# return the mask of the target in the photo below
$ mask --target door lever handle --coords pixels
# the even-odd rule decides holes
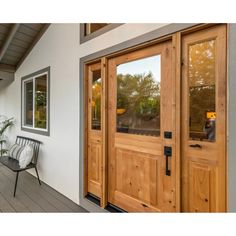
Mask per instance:
[[[192,144],[188,146],[191,146],[189,147],[196,148],[201,148],[203,147],[199,144]]]
[[[172,155],[172,148],[168,146],[164,146],[164,153],[166,160],[166,167],[165,172],[166,176],[171,176],[171,170],[169,170],[169,166],[168,161],[169,157],[173,156]]]

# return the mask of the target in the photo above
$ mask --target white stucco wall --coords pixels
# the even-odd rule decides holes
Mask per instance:
[[[4,92],[0,87],[0,115],[3,115],[5,111],[5,101],[4,96],[5,98],[4,93]]]
[[[0,91],[0,112],[10,117],[13,116],[16,120],[16,126],[12,130],[10,135],[12,144],[14,142],[16,135],[22,135],[34,138],[43,142],[39,158],[39,163],[38,167],[40,176],[43,181],[75,202],[79,204],[79,117],[84,115],[79,113],[79,58],[130,39],[164,26],[166,24],[125,24],[96,38],[81,45],[79,43],[79,24],[52,24],[17,71],[15,75],[15,81],[4,90],[4,93]],[[20,127],[21,102],[21,77],[49,66],[51,67],[50,108],[50,135],[49,137],[22,131]]]

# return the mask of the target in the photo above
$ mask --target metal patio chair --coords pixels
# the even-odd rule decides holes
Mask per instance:
[[[37,167],[38,156],[39,152],[39,148],[41,143],[40,141],[25,137],[21,136],[17,136],[16,138],[16,142],[14,143],[24,146],[28,144],[31,144],[33,147],[34,152],[33,157],[30,164],[29,164],[24,168],[20,168],[19,163],[19,161],[9,156],[1,156],[0,159],[0,163],[7,167],[14,172],[16,172],[16,177],[15,181],[14,192],[13,196],[15,197],[18,180],[18,178],[19,172],[34,168],[36,172],[39,184],[41,185],[41,182],[38,174]]]

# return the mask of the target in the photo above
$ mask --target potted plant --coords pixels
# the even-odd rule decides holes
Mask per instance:
[[[6,138],[5,133],[8,128],[12,126],[13,126],[14,123],[13,118],[8,118],[10,119],[3,117],[5,116],[0,116],[3,119],[0,119],[0,156],[2,156],[6,153],[7,153],[8,150],[3,148],[4,143],[6,143]]]

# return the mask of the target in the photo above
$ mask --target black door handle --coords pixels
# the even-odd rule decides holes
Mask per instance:
[[[188,146],[191,146],[189,147],[196,148],[201,148],[203,147],[199,144],[192,144]]]
[[[171,176],[171,170],[169,170],[169,165],[168,161],[170,156],[171,158],[172,154],[172,148],[168,146],[164,146],[164,153],[166,160],[166,167],[165,172],[166,176]]]
[[[166,171],[166,176],[170,176],[171,174],[171,172],[168,168],[168,157],[170,156],[166,156],[166,168],[165,173]]]

